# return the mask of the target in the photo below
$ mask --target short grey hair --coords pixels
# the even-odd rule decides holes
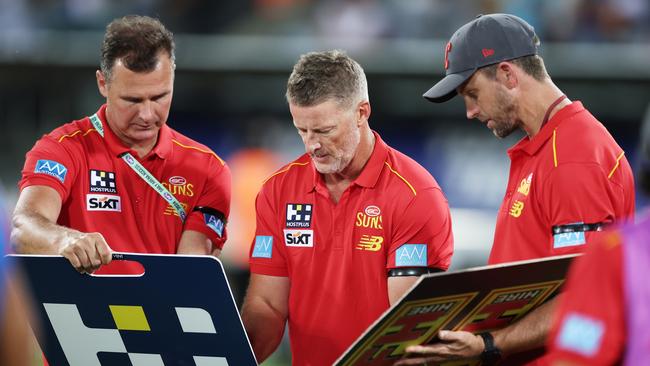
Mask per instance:
[[[336,100],[340,106],[349,107],[358,102],[368,99],[368,90],[366,77],[363,68],[343,51],[339,50],[312,52],[301,55],[298,61],[294,66],[287,83],[286,99],[290,103],[301,106],[313,106],[331,99]]]

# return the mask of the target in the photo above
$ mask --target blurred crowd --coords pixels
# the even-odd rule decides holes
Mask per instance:
[[[190,0],[0,0],[0,29],[25,37],[30,31],[47,30],[101,30],[114,17],[135,13],[158,17],[176,33],[205,34],[230,34],[303,35],[328,37],[389,38],[424,38],[445,39],[460,25],[480,13],[506,12],[518,14],[534,26],[539,36],[546,41],[625,42],[645,42],[650,40],[650,3],[646,0],[435,0],[251,0],[225,1]]]

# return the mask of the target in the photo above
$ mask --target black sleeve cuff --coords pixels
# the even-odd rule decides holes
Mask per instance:
[[[414,276],[419,276],[431,273],[442,272],[443,270],[438,268],[418,267],[402,267],[400,268],[396,268],[388,270],[388,277]]]

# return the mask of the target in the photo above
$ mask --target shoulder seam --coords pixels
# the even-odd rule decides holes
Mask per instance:
[[[608,175],[608,180],[609,178],[610,180],[614,173],[620,165],[620,161],[623,157],[626,154],[624,153],[626,152],[622,151],[617,158],[616,161],[615,165]]]
[[[309,162],[302,163],[294,162],[289,164],[284,168],[274,173],[263,181],[262,184],[266,184],[270,179],[280,174],[288,172],[293,166],[305,166],[309,164]]]
[[[223,165],[225,165],[225,162],[215,153],[211,150],[208,149],[208,150],[193,146],[185,145],[175,139],[172,138],[171,141],[177,145],[183,148],[197,150],[197,151],[211,155],[218,159],[219,162]]]
[[[83,131],[80,129],[73,132],[74,133],[67,134],[60,136],[57,140],[59,143],[63,141],[66,138],[70,138],[80,134]],[[89,129],[83,132],[82,137],[87,135],[89,133],[95,131],[96,133],[96,129],[92,128]]]
[[[401,175],[395,170],[392,168],[390,164],[386,161],[384,161],[384,163],[389,169],[389,170],[402,180],[410,189],[413,192],[414,196],[417,196],[417,193],[414,187]]]

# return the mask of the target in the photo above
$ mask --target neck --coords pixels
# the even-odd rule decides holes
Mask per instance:
[[[110,128],[114,135],[127,147],[135,151],[139,158],[143,158],[152,151],[155,146],[157,142],[158,136],[160,132],[153,138],[144,140],[137,140],[130,138],[120,131],[116,130],[111,127],[110,123],[107,123],[108,128]]]
[[[371,155],[374,148],[375,140],[375,136],[369,128],[367,128],[362,131],[359,145],[357,148],[355,155],[352,160],[348,165],[348,166],[338,173],[324,174],[323,177],[327,185],[330,186],[341,184],[345,184],[345,188],[360,175],[363,169],[370,158]]]
[[[528,90],[524,91],[526,97],[521,100],[519,106],[518,114],[522,123],[522,127],[527,134],[529,138],[533,138],[540,130],[544,122],[544,118],[548,111],[548,117],[547,121],[551,119],[557,112],[565,106],[572,103],[567,97],[554,106],[553,105],[564,93],[549,79],[546,80],[533,86]]]

